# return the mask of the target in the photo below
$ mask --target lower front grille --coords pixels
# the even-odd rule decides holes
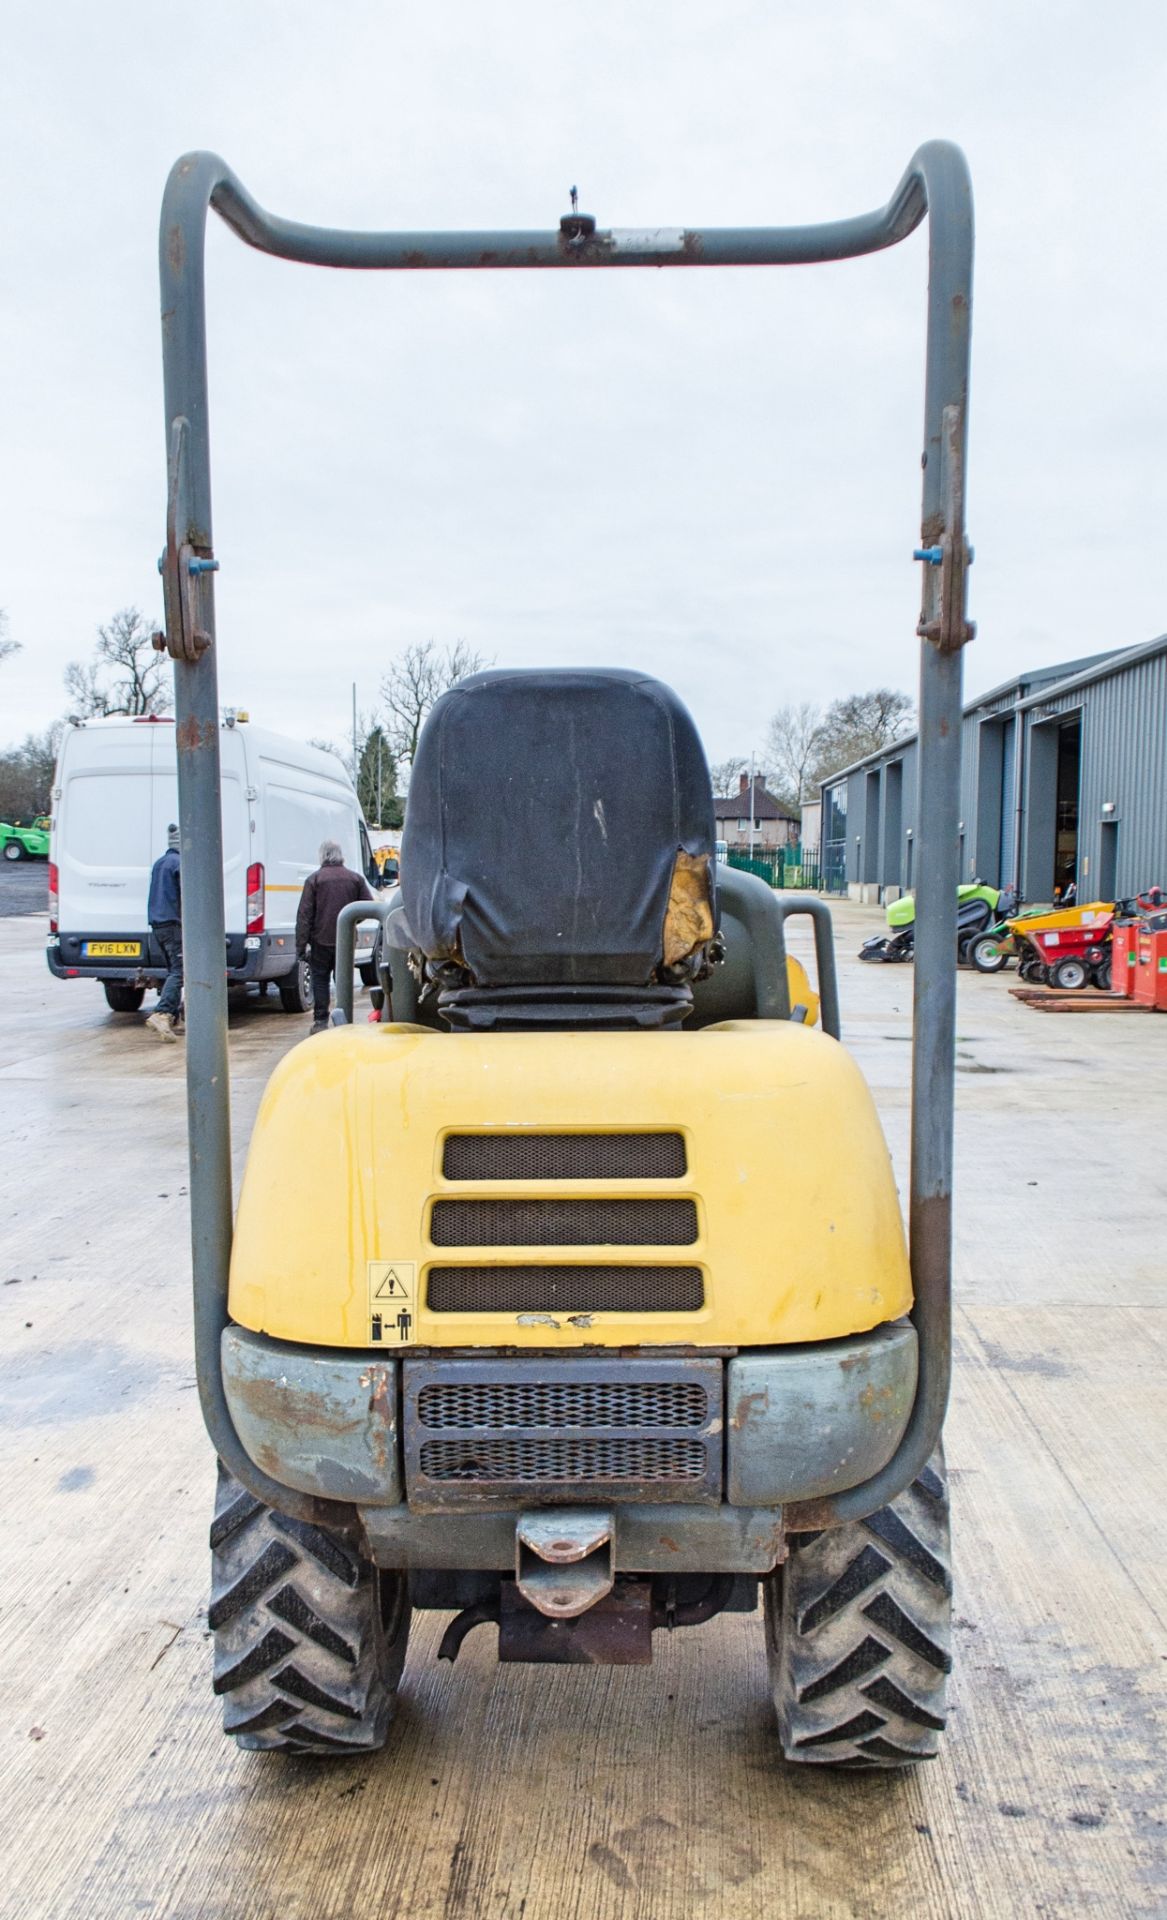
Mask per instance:
[[[431,1266],[427,1279],[426,1304],[431,1313],[672,1313],[700,1311],[704,1304],[703,1271],[697,1266],[611,1264],[577,1265],[550,1264]]]
[[[404,1440],[408,1499],[420,1507],[507,1506],[529,1502],[568,1504],[582,1500],[717,1502],[722,1478],[722,1367],[717,1359],[569,1359],[542,1355],[513,1360],[407,1359],[404,1363]]]
[[[582,1489],[599,1481],[608,1485],[651,1480],[661,1486],[661,1498],[665,1497],[664,1483],[703,1481],[706,1466],[705,1449],[699,1440],[688,1440],[672,1434],[668,1438],[588,1436],[567,1440],[560,1437],[465,1439],[422,1443],[420,1462],[422,1474],[434,1481],[484,1484],[511,1483],[564,1483]]]

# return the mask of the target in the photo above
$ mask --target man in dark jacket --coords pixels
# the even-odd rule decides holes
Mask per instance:
[[[183,987],[180,857],[180,833],[176,823],[168,827],[168,848],[152,866],[147,916],[156,941],[161,949],[168,970],[157,1005],[145,1023],[163,1040],[172,1042],[178,1039],[176,1020],[181,1008]]]
[[[361,875],[345,867],[341,848],[335,841],[325,840],[320,847],[320,866],[305,882],[297,916],[296,941],[298,959],[309,958],[314,989],[314,1018],[310,1032],[317,1033],[328,1026],[331,978],[335,970],[337,920],[342,908],[355,901],[373,899],[372,893]]]

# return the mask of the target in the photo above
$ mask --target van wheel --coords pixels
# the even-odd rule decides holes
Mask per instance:
[[[115,1013],[132,1013],[139,1011],[144,999],[145,989],[125,981],[107,980],[102,983],[108,1006]]]
[[[951,1668],[951,1588],[948,1492],[942,1452],[939,1448],[913,1484],[888,1507],[859,1522],[816,1533],[791,1536],[789,1558],[765,1582],[765,1626],[771,1685],[784,1755],[788,1761],[872,1768],[904,1767],[935,1756],[945,1717],[946,1678]]]
[[[312,1010],[314,1001],[311,971],[308,961],[298,961],[291,972],[278,980],[278,989],[283,1011],[294,1014],[306,1014]]]
[[[207,1622],[214,1635],[214,1692],[223,1698],[223,1729],[241,1748],[307,1754],[351,1754],[379,1749],[385,1742],[405,1657],[411,1615],[405,1574],[384,1573],[362,1558],[347,1539],[266,1508],[240,1485],[219,1462],[215,1516],[211,1527],[212,1593]]]

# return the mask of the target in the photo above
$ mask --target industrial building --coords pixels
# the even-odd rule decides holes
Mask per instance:
[[[1167,634],[1138,646],[1027,672],[968,703],[963,714],[960,876],[993,885],[1016,883],[1028,902],[1047,901],[1073,881],[1080,899],[1125,897],[1167,880]],[[913,886],[914,849],[920,830],[917,802],[917,735],[900,739],[831,776],[821,787],[823,888],[869,902],[891,900]]]

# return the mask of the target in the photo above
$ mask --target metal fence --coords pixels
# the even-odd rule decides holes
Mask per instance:
[[[772,850],[758,850],[751,854],[734,849],[728,850],[727,863],[737,869],[752,872],[776,889],[791,889],[805,891],[819,891],[821,883],[818,851],[803,851],[798,845]]]

